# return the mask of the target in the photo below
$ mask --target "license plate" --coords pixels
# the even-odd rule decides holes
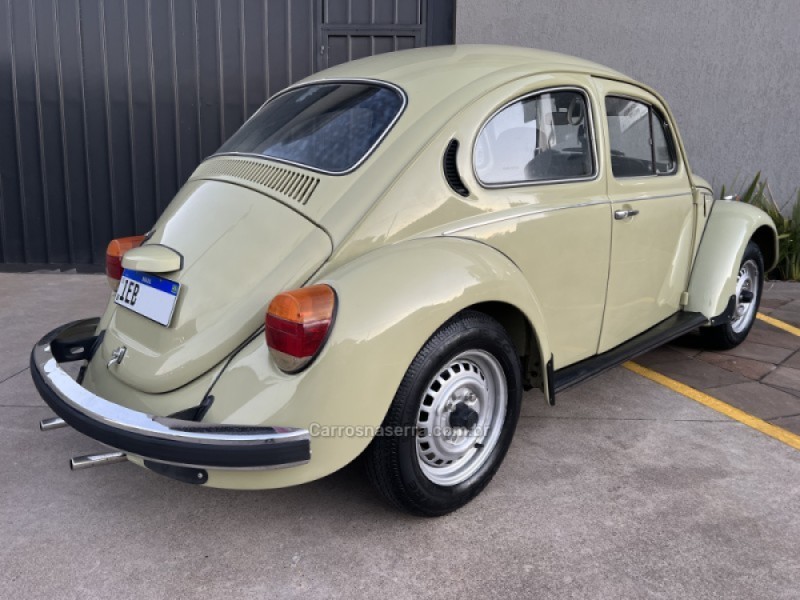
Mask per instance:
[[[150,274],[124,269],[115,297],[115,303],[133,311],[164,326],[169,326],[177,301],[181,284]]]

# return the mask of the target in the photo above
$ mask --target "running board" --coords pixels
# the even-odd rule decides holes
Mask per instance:
[[[709,322],[708,318],[700,313],[692,312],[678,312],[639,335],[620,345],[603,353],[555,371],[553,389],[557,392],[563,391],[609,369],[656,348],[668,342],[684,335]]]

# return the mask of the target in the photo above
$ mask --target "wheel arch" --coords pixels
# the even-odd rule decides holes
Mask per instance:
[[[523,379],[526,389],[543,386],[544,369],[540,344],[537,333],[532,323],[522,310],[510,303],[499,301],[487,301],[471,305],[467,309],[481,312],[494,319],[505,329],[515,346],[523,369]]]
[[[776,267],[778,259],[778,238],[775,230],[767,225],[761,225],[753,234],[751,238],[758,246],[764,259],[765,274]]]
[[[411,240],[383,248],[359,258],[320,278],[342,292],[358,287],[364,289],[366,282],[374,280],[376,269],[391,272],[397,287],[421,291],[420,296],[413,301],[417,309],[412,312],[400,310],[409,327],[416,329],[416,351],[446,322],[462,311],[475,310],[490,316],[503,326],[514,344],[521,360],[523,380],[526,388],[539,387],[547,394],[547,374],[545,366],[551,355],[544,316],[534,291],[518,267],[507,256],[483,242],[465,238],[444,236]],[[369,306],[374,307],[383,304],[387,288],[378,285]],[[374,316],[388,309],[382,306],[378,309],[370,308]]]
[[[724,312],[735,290],[736,277],[747,245],[751,240],[758,244],[764,256],[765,270],[773,269],[777,256],[777,234],[775,226],[770,217],[763,211],[747,203],[717,200],[713,207],[697,252],[689,282],[687,311],[699,312],[709,319],[719,316]]]

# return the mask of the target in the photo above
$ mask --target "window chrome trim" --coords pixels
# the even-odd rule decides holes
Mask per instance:
[[[509,101],[491,114],[483,123],[472,145],[472,175],[481,187],[485,189],[501,189],[580,182],[597,180],[599,176],[599,164],[596,132],[594,124],[594,110],[588,90],[579,86],[567,85],[539,89]],[[564,91],[574,91],[582,95],[586,103],[587,108],[588,122],[591,134],[591,146],[593,174],[591,176],[563,178],[544,180],[525,180],[495,183],[483,182],[478,175],[475,162],[476,149],[478,141],[487,125],[500,113],[512,105],[543,94]]]
[[[348,169],[343,171],[331,171],[318,168],[295,161],[252,152],[216,152],[210,155],[206,160],[221,156],[247,157],[264,159],[300,168],[325,175],[336,176],[348,175],[358,169],[374,152],[391,131],[405,111],[408,105],[408,96],[404,89],[393,83],[384,80],[368,78],[325,78],[293,85],[278,92],[270,98],[241,125],[237,132],[243,127],[271,102],[285,94],[306,87],[333,84],[368,84],[393,90],[399,93],[402,103],[396,114],[382,133],[358,161]]]
[[[672,170],[664,173],[655,172],[647,175],[638,175],[617,177],[613,172],[613,165],[609,162],[611,176],[616,180],[622,180],[643,179],[656,177],[673,176],[679,174],[679,164],[683,164],[682,158],[679,154],[672,125],[666,117],[665,112],[655,105],[650,100],[622,93],[616,93],[612,92],[605,95],[603,99],[603,107],[606,124],[608,128],[608,115],[605,100],[609,98],[617,98],[636,102],[648,106],[650,117],[651,142],[652,140],[652,112],[655,108],[661,118],[662,123],[666,124],[665,130],[665,134],[669,134],[668,144],[674,155],[674,166]],[[611,156],[611,140],[609,135],[609,156]],[[655,167],[655,160],[652,165]]]

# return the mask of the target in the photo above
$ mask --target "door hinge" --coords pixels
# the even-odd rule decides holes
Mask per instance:
[[[681,295],[680,301],[680,305],[686,307],[689,303],[689,295],[688,291],[684,291]]]
[[[703,216],[706,217],[707,215],[707,206],[704,194],[700,193],[695,187],[693,193],[693,202],[694,206],[698,207],[698,208],[702,206],[703,210]]]

